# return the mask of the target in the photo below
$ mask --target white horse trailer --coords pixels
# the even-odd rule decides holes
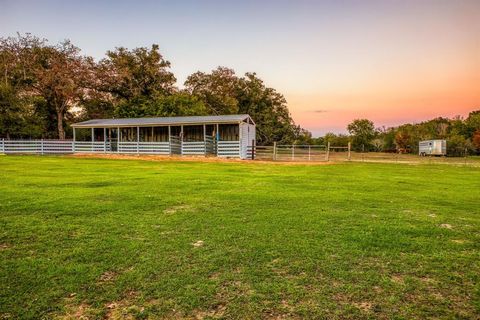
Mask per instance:
[[[420,141],[419,144],[419,155],[422,156],[445,156],[447,152],[446,145],[446,140],[442,140],[438,139],[436,140],[430,140]]]

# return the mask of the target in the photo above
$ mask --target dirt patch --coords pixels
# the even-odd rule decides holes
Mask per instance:
[[[453,227],[452,225],[448,224],[442,224],[438,227],[448,229],[452,229]]]
[[[429,214],[428,216],[432,218],[434,218],[438,216],[435,214]]]
[[[222,304],[220,304],[216,306],[209,310],[203,311],[205,310],[197,310],[193,312],[193,315],[195,319],[202,320],[207,318],[210,319],[216,319],[223,318],[224,315],[226,310],[226,306]]]
[[[338,293],[334,295],[334,300],[337,301],[340,305],[345,306],[353,306],[359,309],[363,312],[367,313],[371,312],[374,306],[374,304],[368,301],[355,301],[355,298],[354,298],[349,295],[347,295],[342,293]]]
[[[262,164],[292,165],[330,165],[335,163],[335,161],[324,162],[308,161],[278,161],[256,160],[244,160],[236,158],[223,158],[211,156],[171,156],[149,155],[134,155],[112,154],[74,154],[72,155],[66,155],[66,157],[83,158],[111,159],[132,160],[161,161],[174,161],[191,162],[226,163],[230,162],[233,163]]]
[[[66,313],[60,314],[52,315],[52,319],[61,320],[85,320],[92,319],[94,315],[94,309],[85,302],[80,303],[76,303],[72,295],[65,299],[65,304],[64,308]]]
[[[364,312],[370,312],[373,306],[373,304],[369,302],[355,302],[357,303],[352,303],[352,305],[361,310]]]
[[[10,248],[12,247],[8,244],[4,243],[0,243],[0,251],[5,250]]]
[[[138,314],[140,314],[144,311],[144,307],[135,305],[133,300],[135,299],[137,295],[135,291],[131,291],[126,294],[124,298],[120,300],[108,303],[105,306],[106,311],[107,309],[106,319],[117,320],[131,320],[136,319]]]
[[[103,283],[112,282],[117,278],[118,274],[118,273],[111,271],[106,271],[100,276],[98,282]]]
[[[404,283],[404,279],[403,276],[399,275],[392,275],[390,278],[392,282],[400,284],[403,284]]]
[[[281,303],[282,308],[288,312],[291,313],[295,311],[295,307],[292,305],[286,300],[282,300]]]
[[[419,278],[420,281],[426,284],[435,284],[436,282],[437,281],[429,277],[425,276]]]
[[[168,208],[163,211],[163,213],[168,214],[173,214],[177,212],[178,211],[183,211],[190,210],[192,207],[188,205],[178,205],[176,206],[175,206]]]
[[[212,273],[209,277],[209,279],[214,280],[218,280],[220,278],[221,274],[219,272],[216,272]]]
[[[464,244],[469,242],[468,240],[458,239],[452,239],[451,241],[457,244]]]

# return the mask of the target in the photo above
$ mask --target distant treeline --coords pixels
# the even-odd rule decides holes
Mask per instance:
[[[480,154],[480,110],[470,112],[467,118],[456,117],[452,119],[444,118],[437,118],[416,124],[404,124],[397,127],[383,128],[375,128],[374,123],[367,119],[358,119],[349,124],[347,128],[350,135],[328,133],[323,137],[310,139],[307,143],[326,145],[329,141],[334,146],[346,146],[350,141],[354,150],[359,151],[393,152],[408,153],[418,153],[418,141],[434,139],[443,139],[447,140],[447,155],[458,156],[468,154]]]
[[[70,123],[93,118],[206,115],[249,113],[257,123],[258,144],[270,144],[276,141],[283,143],[294,143],[309,137],[309,133],[295,124],[289,112],[285,98],[273,88],[267,87],[255,73],[247,73],[242,77],[237,76],[232,69],[220,67],[209,73],[197,72],[189,76],[184,84],[184,90],[175,87],[176,79],[170,68],[170,63],[161,55],[158,45],[153,45],[149,48],[142,47],[131,50],[121,47],[108,51],[103,59],[96,61],[91,57],[82,55],[80,49],[67,40],[51,46],[48,41],[29,34],[23,35],[19,34],[15,37],[0,38],[0,138],[64,138],[71,137]]]

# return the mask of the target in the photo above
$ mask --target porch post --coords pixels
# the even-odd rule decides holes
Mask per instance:
[[[179,154],[183,155],[183,140],[184,136],[183,125],[181,125],[180,140],[180,147],[181,153]]]
[[[73,127],[73,137],[72,148],[72,152],[75,153],[75,149],[76,135],[75,127]]]
[[[238,125],[239,131],[239,154],[240,158],[242,158],[242,154],[243,152],[242,147],[243,149],[242,139],[242,135],[241,124],[240,121]]]
[[[103,135],[104,133],[104,153],[106,153],[106,128],[103,128],[103,133],[104,131]]]
[[[121,127],[117,127],[117,153],[121,152],[120,151],[121,134],[120,128]]]
[[[216,126],[215,139],[215,153],[218,158],[218,147],[220,139],[219,125],[217,122]]]
[[[203,124],[203,128],[204,142],[204,154],[206,157],[207,153],[207,148],[206,133],[206,126],[207,125]]]
[[[137,154],[139,154],[139,126],[137,126]]]
[[[171,127],[169,124],[168,129],[168,136],[169,150],[169,154],[172,155],[171,137]]]

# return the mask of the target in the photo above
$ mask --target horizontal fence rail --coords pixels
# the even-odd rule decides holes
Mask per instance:
[[[102,142],[91,142],[77,141],[73,144],[74,148],[71,152],[84,153],[98,153],[102,152],[102,153],[107,151],[107,148],[106,143]]]
[[[0,152],[7,154],[16,154],[14,153],[23,154],[60,154],[73,153],[73,141],[69,140],[0,140]]]
[[[287,161],[328,161],[327,154],[327,150],[326,146],[320,145],[275,145],[271,146],[249,146],[247,149],[247,154],[248,158],[260,160]],[[254,154],[252,158],[252,148],[254,150]]]
[[[217,156],[222,157],[240,157],[240,142],[238,141],[218,141],[217,144]]]
[[[206,144],[205,140],[200,142],[183,142],[182,145],[182,154],[185,155],[205,155],[206,153]]]

